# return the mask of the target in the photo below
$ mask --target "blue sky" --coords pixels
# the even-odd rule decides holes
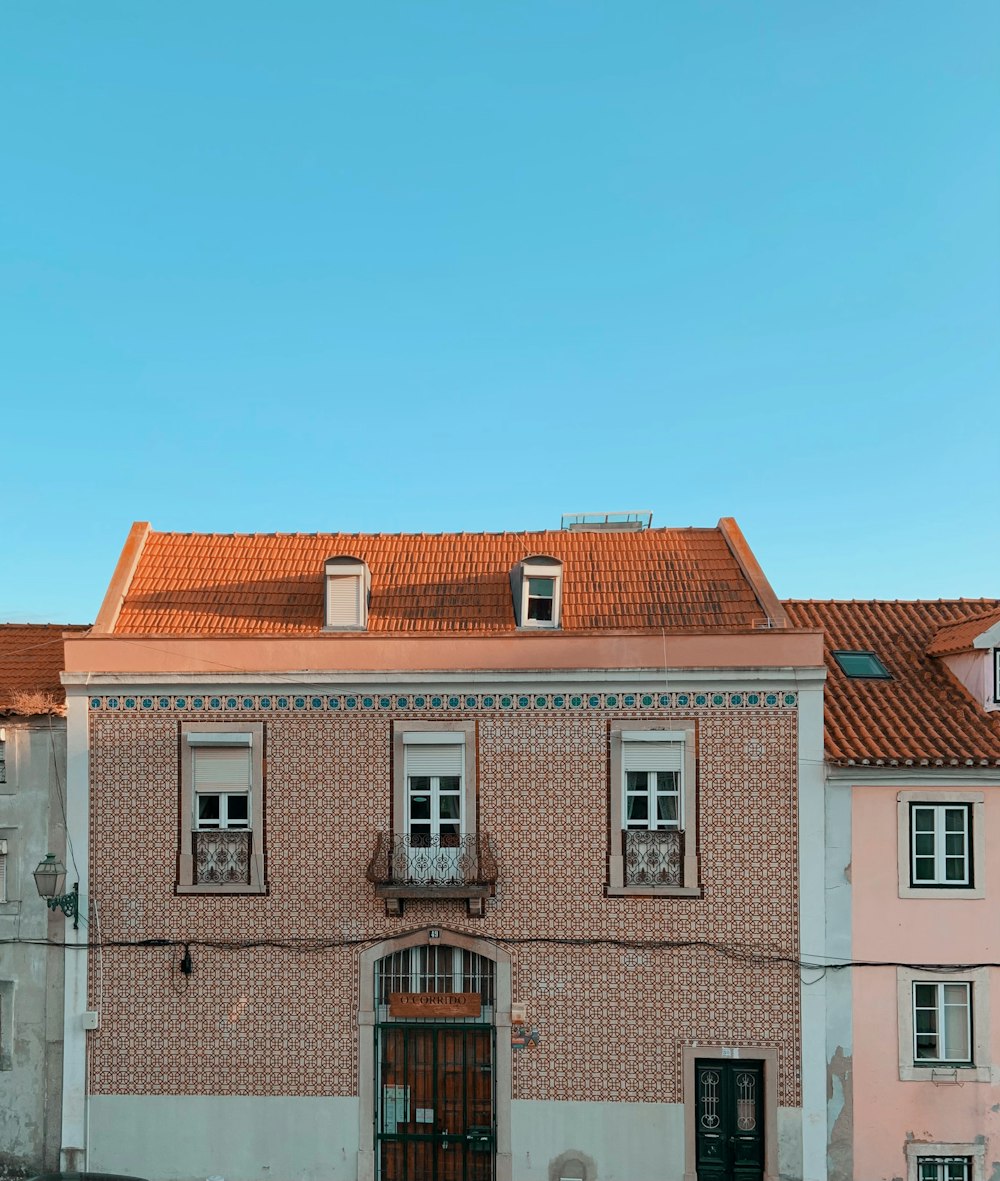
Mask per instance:
[[[441,531],[557,527],[562,511],[651,509],[657,525],[709,525],[734,515],[782,597],[919,597],[1000,595],[998,392],[1000,385],[1000,4],[983,2],[782,3],[412,0],[396,3],[8,0],[0,8],[0,393],[3,409],[4,552],[0,620],[93,620],[132,520],[180,531]]]

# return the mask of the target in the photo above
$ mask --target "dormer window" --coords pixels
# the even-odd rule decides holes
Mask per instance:
[[[555,629],[561,626],[562,563],[557,559],[545,556],[535,556],[524,559],[512,572],[511,578],[517,626],[523,628],[544,628]]]
[[[330,630],[363,630],[367,629],[368,606],[370,587],[370,574],[367,564],[362,560],[349,556],[339,556],[327,560],[325,566],[325,629]]]

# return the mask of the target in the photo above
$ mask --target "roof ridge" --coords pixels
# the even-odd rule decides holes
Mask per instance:
[[[981,614],[988,615],[1000,608],[1000,598],[962,598],[912,599],[891,599],[871,598],[837,599],[815,598],[805,599],[787,598],[780,601],[786,605],[855,605],[860,604],[885,605],[969,605],[990,603],[994,606],[984,608]],[[971,622],[977,616],[969,616],[965,619],[941,626],[953,626],[957,623]]]
[[[657,533],[703,532],[718,533],[718,526],[687,525],[683,526],[658,526],[636,531],[622,530],[572,530],[557,528],[543,528],[512,530],[445,530],[428,532],[339,530],[317,531],[213,531],[151,530],[150,537],[201,538],[308,538],[339,537],[388,538],[419,538],[442,537],[466,538],[477,537],[514,537],[543,534],[559,536],[616,537],[634,537]]]

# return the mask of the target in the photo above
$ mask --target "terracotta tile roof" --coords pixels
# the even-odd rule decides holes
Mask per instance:
[[[938,631],[928,646],[928,655],[941,656],[971,650],[976,638],[1000,622],[1000,611],[988,611],[967,621],[943,627]]]
[[[1000,765],[1000,713],[987,713],[954,677],[942,661],[927,654],[928,642],[941,630],[1000,610],[1000,600],[942,600],[938,601],[791,601],[783,604],[794,626],[824,628],[828,677],[825,696],[826,757],[837,764],[867,763],[881,765],[952,765],[981,764]],[[832,651],[874,651],[892,675],[892,680],[848,679],[831,656]]]
[[[0,624],[0,713],[20,712],[15,708],[17,694],[44,694],[54,696],[61,705],[66,698],[60,680],[60,673],[64,667],[63,650],[63,634],[68,631],[80,632],[88,630],[85,626],[50,624]]]
[[[486,534],[295,534],[207,535],[151,532],[145,540],[114,628],[114,633],[176,635],[249,635],[317,633],[323,627],[325,558],[347,554],[367,561],[371,572],[370,632],[514,632],[510,569],[524,557],[544,554],[564,561],[562,630],[752,628],[764,622],[766,615],[719,527],[613,533],[558,531]]]

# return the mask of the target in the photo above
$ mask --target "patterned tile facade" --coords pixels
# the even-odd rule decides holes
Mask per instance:
[[[359,948],[192,947],[193,974],[180,974],[180,947],[107,947],[134,940],[268,941],[301,939],[332,943],[377,939],[432,924],[503,942],[514,957],[514,995],[543,1037],[539,1050],[514,1055],[513,1098],[680,1102],[682,1042],[778,1046],[780,1104],[799,1104],[799,975],[793,966],[745,961],[743,952],[797,955],[796,702],[794,693],[581,694],[577,691],[524,697],[491,694],[311,696],[98,697],[91,700],[91,918],[106,946],[91,961],[92,1004],[102,1009],[101,1028],[92,1035],[91,1088],[94,1094],[357,1095]],[[484,919],[468,919],[462,901],[407,901],[404,916],[389,919],[364,874],[378,831],[390,828],[392,721],[417,718],[477,721],[479,826],[493,837],[500,869],[498,892]],[[700,898],[606,898],[609,724],[625,718],[698,720]],[[175,896],[180,723],[207,720],[265,723],[267,896]],[[516,943],[531,938],[689,941],[700,946],[669,948]]]

